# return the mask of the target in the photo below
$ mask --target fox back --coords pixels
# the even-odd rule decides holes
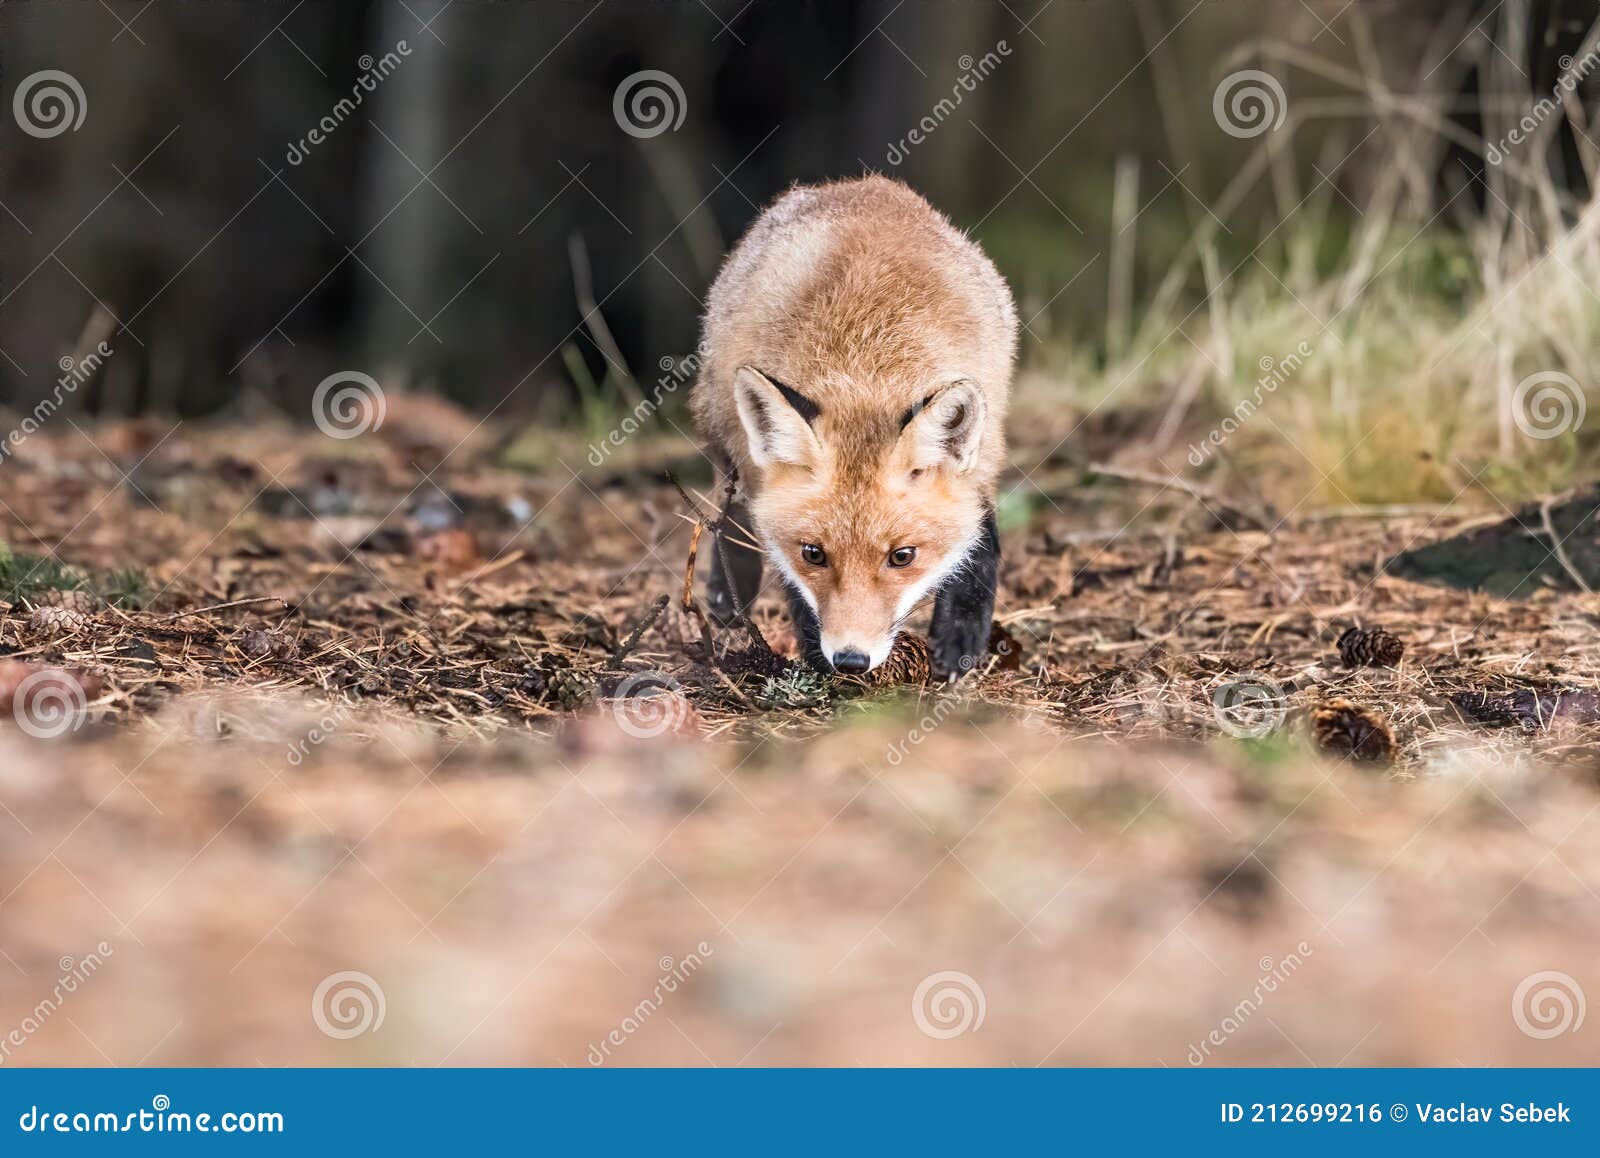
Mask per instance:
[[[817,617],[823,655],[863,653],[874,667],[887,655],[899,626],[927,595],[956,572],[979,543],[1005,453],[1004,420],[1017,340],[1016,314],[1007,285],[981,250],[912,189],[883,176],[790,190],[763,213],[729,256],[709,295],[692,411],[719,464],[738,473],[741,496],[766,555]]]

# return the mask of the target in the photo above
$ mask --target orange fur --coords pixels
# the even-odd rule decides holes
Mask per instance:
[[[910,188],[878,175],[791,190],[761,214],[726,262],[709,296],[693,410],[700,429],[724,466],[738,469],[741,491],[769,558],[802,591],[819,616],[825,646],[859,647],[881,663],[908,608],[958,566],[975,540],[1005,457],[1004,422],[1018,327],[1008,287],[983,252]],[[777,391],[776,382],[791,388],[818,407],[810,422]],[[918,549],[911,566],[887,567],[888,552],[904,545]],[[811,567],[800,554],[805,542],[823,547],[828,565]]]

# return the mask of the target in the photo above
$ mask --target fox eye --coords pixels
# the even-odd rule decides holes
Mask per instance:
[[[819,545],[807,543],[802,545],[801,551],[802,558],[809,564],[819,567],[826,567],[827,557],[825,552]]]
[[[915,547],[905,546],[893,550],[888,557],[888,563],[889,567],[902,568],[908,566],[915,559],[917,551]]]

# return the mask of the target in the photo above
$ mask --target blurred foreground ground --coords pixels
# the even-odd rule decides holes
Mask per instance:
[[[1374,563],[1475,517],[1448,509],[1373,519],[1306,514],[1270,533],[1222,526],[1190,495],[1135,491],[1127,507],[1044,504],[1009,534],[1000,611],[1013,640],[952,695],[923,685],[772,684],[738,631],[704,655],[693,622],[675,606],[617,663],[610,658],[657,595],[680,591],[689,534],[670,487],[555,465],[530,479],[463,456],[435,479],[398,406],[383,435],[330,460],[307,455],[305,438],[268,430],[51,432],[6,466],[0,540],[72,569],[56,588],[15,593],[0,621],[1,659],[81,680],[85,704],[53,738],[0,728],[0,1058],[4,1064],[1527,1064],[1593,1063],[1596,1026],[1583,1018],[1584,988],[1600,993],[1600,794],[1592,722],[1558,717],[1524,729],[1462,715],[1452,696],[1595,688],[1595,597],[1549,587],[1516,604],[1383,576]],[[1394,731],[1393,759],[1358,763],[1318,748],[1310,722],[1331,697],[1371,710]],[[1350,622],[1389,627],[1408,644],[1399,668],[1341,668],[1332,642]],[[1282,715],[1248,728],[1216,711],[1217,690],[1247,675],[1282,692]],[[779,653],[787,633],[775,599],[756,618]]]
[[[152,730],[60,748],[5,744],[1,1004],[8,1030],[53,989],[63,956],[81,959],[103,941],[115,951],[8,1059],[8,1064],[707,1064],[1190,1064],[1576,1064],[1593,1062],[1592,1025],[1542,1041],[1519,1030],[1512,995],[1527,976],[1554,969],[1588,982],[1600,942],[1600,820],[1594,786],[1567,775],[1496,772],[1401,785],[1298,759],[1263,768],[1216,750],[1125,749],[1013,725],[945,727],[897,769],[882,760],[899,733],[879,726],[793,745],[627,739],[602,718],[555,744],[511,738],[458,748],[423,729],[356,723],[292,769],[283,753],[314,721],[279,698],[231,697],[215,708],[255,736],[196,737],[182,702]],[[319,1029],[314,995],[325,978],[352,970],[368,976],[336,989],[383,993],[382,1025],[343,1039]],[[943,1016],[930,1004],[925,1023],[969,1030],[946,1040],[920,1030],[912,998],[927,977],[954,971]],[[341,1014],[329,990],[322,1023],[342,1031],[374,1022],[350,991]],[[663,995],[661,981],[689,962],[684,982]],[[1224,1043],[1192,1054],[1216,1030]]]

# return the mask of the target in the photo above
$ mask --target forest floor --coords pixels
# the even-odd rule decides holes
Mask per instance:
[[[395,399],[382,430],[347,443],[285,428],[126,425],[40,432],[0,471],[0,692],[18,723],[0,732],[0,1034],[32,1015],[16,1064],[675,1063],[1557,1064],[1583,1059],[1582,983],[1600,983],[1599,601],[1549,582],[1516,602],[1399,579],[1382,567],[1397,552],[1506,516],[1499,508],[1298,511],[1280,524],[1227,506],[1215,496],[1124,479],[1081,493],[1036,479],[1007,482],[1031,500],[1006,531],[993,655],[953,688],[928,683],[911,651],[888,680],[821,679],[799,670],[780,600],[769,591],[746,628],[706,635],[682,598],[696,512],[653,468],[593,469],[580,443],[534,472],[506,470],[467,419],[427,400]],[[42,1019],[37,1003],[91,953],[105,961]],[[327,1004],[353,984],[366,999]]]

